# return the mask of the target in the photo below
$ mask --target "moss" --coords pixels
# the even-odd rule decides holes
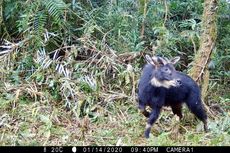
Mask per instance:
[[[195,58],[193,66],[191,69],[190,74],[191,77],[200,84],[203,80],[204,81],[206,82],[203,82],[204,90],[205,93],[207,89],[209,75],[207,75],[204,73],[209,71],[205,70],[207,67],[208,61],[210,60],[210,56],[214,47],[213,44],[215,44],[216,39],[217,35],[216,15],[217,11],[216,9],[215,10],[211,10],[211,8],[217,8],[216,7],[217,3],[216,4],[216,0],[206,0],[204,5],[205,7],[204,9],[202,21],[203,21],[203,32],[201,36],[201,42],[200,47],[196,55],[195,54]]]

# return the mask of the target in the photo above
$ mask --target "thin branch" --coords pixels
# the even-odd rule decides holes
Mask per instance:
[[[144,5],[143,18],[141,32],[141,40],[144,36],[145,26],[145,21],[147,9],[147,0],[145,0]]]
[[[165,9],[165,13],[164,22],[163,26],[165,26],[167,20],[168,12],[167,0],[164,0]]]

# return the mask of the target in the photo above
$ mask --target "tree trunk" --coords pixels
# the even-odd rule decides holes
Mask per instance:
[[[216,39],[217,35],[217,27],[216,23],[217,17],[217,12],[218,0],[205,0],[204,4],[204,8],[202,20],[202,28],[203,30],[201,36],[200,47],[198,51],[195,56],[195,58],[193,62],[193,66],[190,71],[190,75],[197,83],[201,85],[202,102],[205,99],[208,88],[209,80],[209,76],[208,63],[210,59],[211,54],[215,46]],[[205,106],[206,110],[210,117],[214,118],[213,112],[209,109],[205,103],[204,104],[204,108]]]
[[[190,75],[196,82],[202,86],[202,98],[204,99],[205,96],[207,91],[209,76],[209,72],[207,66],[210,59],[210,56],[215,46],[215,43],[217,35],[217,28],[216,24],[217,16],[217,10],[218,0],[205,0],[204,4],[204,8],[202,20],[202,28],[203,30],[201,36],[200,47],[197,53],[193,62],[193,66],[190,71]]]
[[[143,13],[143,18],[141,26],[140,37],[142,40],[144,38],[145,26],[145,20],[147,11],[147,7],[149,0],[139,0],[140,5],[140,9],[139,9],[141,13],[142,15]]]

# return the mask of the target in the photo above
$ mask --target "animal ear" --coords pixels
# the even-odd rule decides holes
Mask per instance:
[[[159,65],[157,61],[157,58],[156,57],[152,57],[152,59],[149,55],[145,55],[145,58],[146,62],[154,66],[158,67]]]
[[[153,62],[156,67],[159,67],[160,65],[159,60],[158,62],[158,57],[157,56],[153,56],[152,59]]]
[[[180,59],[180,57],[178,56],[175,57],[170,60],[170,61],[174,66]]]
[[[163,64],[161,65],[165,65],[170,62],[167,60],[169,59],[161,57],[157,57],[158,61],[158,63]]]
[[[145,59],[147,63],[151,64],[152,62],[152,60],[150,56],[149,55],[145,55]]]

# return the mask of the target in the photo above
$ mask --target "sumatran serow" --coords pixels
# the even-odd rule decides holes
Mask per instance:
[[[201,101],[201,95],[200,90],[196,82],[192,78],[187,75],[175,70],[174,65],[179,61],[180,57],[176,57],[170,60],[166,58],[154,56],[155,57],[151,57],[148,55],[145,56],[147,63],[144,67],[138,86],[138,106],[143,115],[148,118],[148,119],[145,131],[145,137],[149,138],[150,131],[152,126],[159,116],[162,106],[170,106],[174,114],[178,115],[181,119],[183,117],[182,112],[182,104],[185,103],[193,114],[204,123],[204,130],[206,131],[208,130],[207,125],[207,116]],[[150,113],[146,109],[146,106],[148,106],[152,109]]]

